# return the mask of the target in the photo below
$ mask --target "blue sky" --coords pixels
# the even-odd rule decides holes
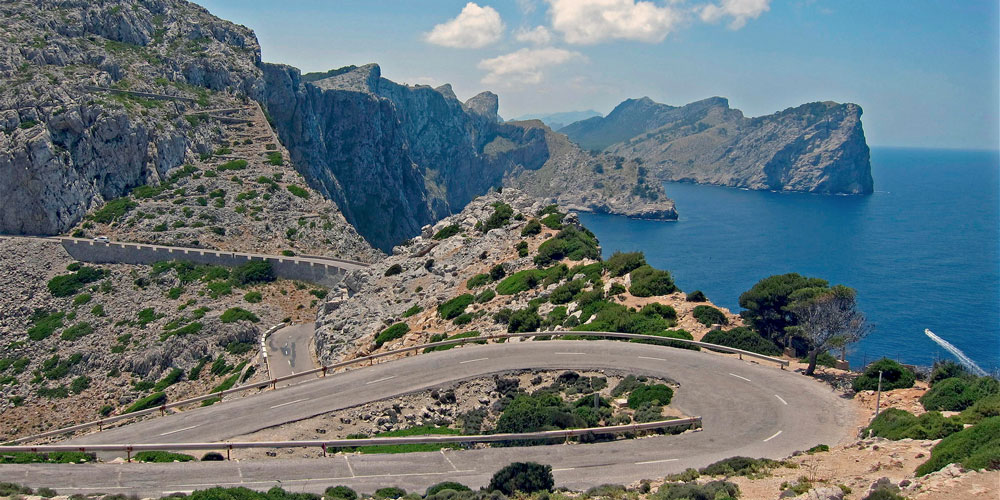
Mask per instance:
[[[592,109],[606,113],[625,98],[646,96],[675,106],[718,94],[749,116],[767,114],[809,101],[828,100],[860,103],[869,145],[994,149],[1000,148],[1000,99],[998,95],[998,2],[986,1],[824,0],[662,0],[651,2],[628,0],[486,0],[466,1],[308,0],[196,0],[216,15],[253,28],[261,42],[264,61],[290,64],[306,71],[322,71],[350,64],[380,63],[383,75],[398,82],[429,84],[451,83],[461,99],[489,89],[500,95],[501,115],[508,118],[526,114]]]

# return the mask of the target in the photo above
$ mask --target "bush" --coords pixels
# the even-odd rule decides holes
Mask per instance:
[[[61,339],[67,341],[74,341],[87,335],[93,332],[93,328],[89,322],[80,322],[64,330],[60,336]]]
[[[898,488],[890,485],[882,485],[884,486],[879,486],[874,489],[861,500],[906,500],[906,498],[898,493]]]
[[[238,307],[234,307],[226,310],[220,317],[220,321],[223,323],[233,323],[239,321],[249,321],[253,323],[257,323],[261,320],[254,313]]]
[[[977,423],[987,418],[1000,416],[1000,394],[995,394],[979,400],[969,408],[963,411],[960,416],[963,422],[971,424]]]
[[[237,159],[224,163],[215,168],[219,171],[242,170],[248,167],[248,161],[241,159]]]
[[[563,228],[562,222],[566,215],[561,213],[553,213],[548,215],[547,215],[541,219],[541,224],[542,224],[551,229],[559,230]]]
[[[91,294],[87,293],[82,293],[73,298],[73,306],[78,306],[83,305],[90,302],[92,298]]]
[[[883,358],[868,365],[862,375],[854,380],[853,387],[854,391],[871,390],[877,390],[879,382],[879,371],[882,371],[882,390],[889,390],[903,388],[908,388],[913,386],[915,379],[914,373],[897,362],[887,358]]]
[[[554,480],[551,466],[530,462],[515,462],[497,471],[492,477],[487,490],[498,491],[509,496],[516,492],[520,492],[529,494],[538,491],[550,491],[554,486]]]
[[[137,204],[126,197],[121,197],[107,202],[103,207],[93,213],[89,218],[95,222],[109,224],[123,217],[125,213],[137,206]]]
[[[406,495],[406,491],[400,488],[396,487],[386,487],[375,490],[374,497],[382,499],[397,499]]]
[[[658,270],[648,265],[644,265],[633,270],[630,274],[631,285],[629,289],[630,293],[637,297],[648,297],[666,295],[677,291],[677,287],[675,286],[670,273],[668,271]]]
[[[329,487],[324,491],[324,495],[327,499],[348,500],[357,500],[358,494],[352,489],[346,486],[339,486]]]
[[[288,185],[287,188],[288,191],[295,196],[305,199],[309,199],[310,195],[309,191],[299,186],[295,185]]]
[[[262,294],[259,292],[253,291],[245,294],[243,299],[249,303],[260,303],[262,300]]]
[[[57,276],[52,279],[46,284],[51,294],[56,297],[67,297],[75,294],[86,284],[98,281],[108,276],[109,272],[106,270],[87,266],[83,266],[73,274]]]
[[[183,371],[177,368],[173,368],[164,378],[157,382],[153,388],[153,390],[157,392],[162,391],[168,387],[180,381],[183,376]]]
[[[755,459],[747,457],[737,456],[721,460],[713,463],[699,470],[702,475],[717,476],[723,475],[727,476],[751,476],[765,472],[769,469],[779,466],[780,462],[768,459]]]
[[[955,377],[966,378],[971,378],[973,377],[964,366],[959,363],[952,361],[944,361],[940,362],[935,362],[927,383],[931,386],[942,380]]]
[[[719,310],[711,306],[703,305],[699,305],[694,308],[692,314],[698,322],[706,326],[710,326],[718,324],[723,325],[727,325],[728,321],[724,314]]]
[[[538,314],[536,308],[530,306],[524,309],[513,311],[508,321],[508,333],[521,333],[537,331],[542,324],[542,319]]]
[[[232,279],[236,285],[244,286],[261,283],[267,283],[275,281],[276,279],[271,262],[263,260],[249,262],[238,267],[232,272]]]
[[[488,302],[494,298],[497,294],[491,289],[487,289],[482,292],[476,296],[476,303],[484,303]]]
[[[521,231],[521,236],[526,237],[538,234],[541,232],[541,223],[536,219],[531,219],[525,226]]]
[[[661,486],[654,498],[657,500],[724,500],[737,498],[740,494],[740,490],[737,484],[725,481],[713,481],[703,484],[699,484],[696,482],[689,482],[681,484],[673,483],[666,483]]]
[[[140,399],[135,402],[122,413],[130,413],[157,407],[167,403],[167,396],[162,392],[157,392]]]
[[[930,459],[916,469],[916,475],[921,476],[936,471],[951,463],[958,463],[968,469],[988,469],[993,470],[1000,469],[1000,417],[991,417],[974,426],[949,435],[932,448]]]
[[[576,295],[581,292],[586,285],[586,282],[582,280],[574,280],[559,286],[550,294],[549,299],[553,304],[565,304],[571,302]]]
[[[489,274],[484,273],[482,274],[478,274],[469,279],[466,284],[467,288],[471,289],[480,287],[489,284],[492,280]]]
[[[375,347],[379,348],[385,343],[402,337],[411,330],[408,325],[404,323],[396,323],[387,328],[377,335],[375,339]]]
[[[703,292],[699,290],[695,290],[695,291],[688,293],[685,298],[687,302],[706,302],[707,299]]]
[[[415,315],[423,311],[422,306],[418,305],[414,305],[405,311],[402,315],[403,318],[407,318]]]
[[[283,158],[280,152],[271,152],[267,154],[268,163],[273,166],[282,166],[284,163]]]
[[[43,310],[36,310],[31,317],[31,322],[32,326],[26,331],[31,340],[38,341],[42,340],[50,336],[57,329],[63,327],[63,320],[66,314],[62,312],[50,312]]]
[[[384,272],[384,276],[387,277],[397,275],[402,272],[402,267],[398,264],[393,264]]]
[[[472,294],[463,294],[439,305],[437,308],[438,313],[443,319],[448,320],[456,318],[464,313],[466,308],[476,299]]]
[[[646,385],[644,384],[638,386],[632,390],[628,398],[628,404],[629,408],[636,409],[640,408],[645,403],[650,403],[661,406],[668,405],[673,397],[673,390],[669,387],[663,384]]]
[[[639,312],[644,315],[656,316],[672,322],[672,321],[676,320],[677,316],[676,310],[671,306],[658,303],[651,303],[644,306]]]
[[[730,330],[714,330],[707,333],[702,339],[703,342],[735,348],[770,356],[776,356],[781,355],[781,349],[774,343],[748,328],[744,327],[738,327]]]
[[[892,440],[907,439],[940,439],[960,430],[964,427],[958,418],[945,418],[938,412],[928,412],[917,417],[903,410],[890,408],[881,412],[872,422],[866,430],[870,431],[872,435]]]
[[[535,265],[549,265],[553,262],[565,259],[577,261],[585,258],[596,259],[600,258],[597,239],[590,231],[584,228],[578,229],[571,226],[563,229],[552,238],[542,243],[534,259]]]
[[[624,253],[616,251],[613,255],[604,262],[604,269],[613,277],[618,277],[623,276],[640,267],[646,265],[644,254],[641,252]]]
[[[90,387],[91,378],[85,376],[79,376],[74,379],[71,383],[70,387],[70,391],[75,394],[80,394],[85,390]]]
[[[142,451],[135,454],[133,459],[139,462],[165,463],[172,462],[184,462],[193,461],[194,457],[189,455],[162,451]]]
[[[516,273],[506,278],[496,286],[496,293],[503,295],[511,295],[534,288],[539,285],[546,275],[545,271],[537,269],[527,269]]]
[[[458,492],[467,491],[472,491],[470,488],[460,483],[450,481],[446,481],[430,486],[426,491],[425,496],[430,496],[445,490],[450,490]]]
[[[1000,393],[1000,381],[994,378],[985,376],[977,378],[966,378],[954,377],[941,380],[933,385],[919,400],[926,410],[962,411],[970,407],[983,398]]]
[[[443,240],[455,235],[460,232],[460,226],[456,224],[452,224],[444,227],[436,233],[431,237],[435,240]]]
[[[479,229],[484,233],[485,233],[492,229],[500,228],[508,224],[513,215],[513,210],[507,203],[498,202],[493,205],[494,211],[488,219],[483,223],[479,223]]]

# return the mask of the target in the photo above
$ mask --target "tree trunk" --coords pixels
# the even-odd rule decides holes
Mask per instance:
[[[807,369],[805,373],[806,376],[811,376],[814,374],[817,362],[817,358],[819,353],[820,353],[820,349],[814,349],[809,352],[808,357],[809,363]]]

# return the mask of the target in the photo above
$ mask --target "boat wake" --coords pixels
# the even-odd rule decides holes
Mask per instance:
[[[978,376],[985,376],[988,374],[981,368],[970,358],[963,352],[949,342],[940,337],[928,329],[925,329],[925,333],[929,338],[956,357],[961,364]]]

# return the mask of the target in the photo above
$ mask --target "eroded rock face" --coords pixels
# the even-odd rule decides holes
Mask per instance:
[[[631,159],[640,159],[652,173],[663,180],[695,182],[763,190],[798,191],[832,194],[867,194],[873,191],[869,153],[860,119],[862,111],[859,105],[849,103],[819,102],[806,104],[763,117],[747,118],[738,110],[730,108],[727,99],[715,97],[680,107],[663,105],[646,98],[626,100],[605,118],[596,117],[572,124],[559,130],[586,149],[602,150]]]
[[[263,87],[259,69],[259,46],[251,30],[214,17],[201,7],[179,0],[102,2],[41,0],[6,2],[0,7],[7,34],[0,39],[0,153],[0,232],[19,234],[55,234],[66,230],[79,220],[88,209],[139,185],[155,182],[197,153],[208,151],[214,135],[208,123],[186,120],[184,114],[222,101],[220,93],[258,98]],[[93,87],[146,92],[165,96],[158,98],[100,91]]]

